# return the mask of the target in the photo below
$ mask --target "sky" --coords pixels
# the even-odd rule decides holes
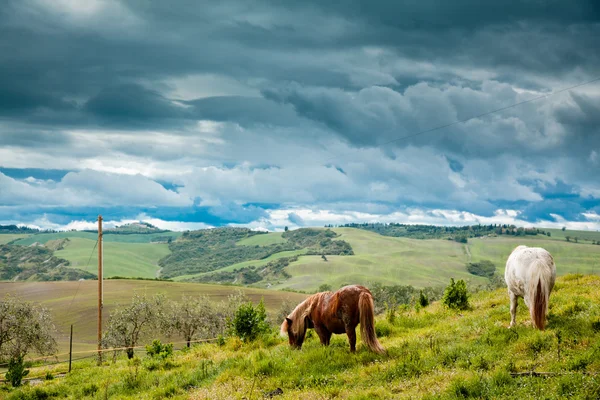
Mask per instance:
[[[599,1],[526,0],[482,3],[474,0],[438,1],[265,1],[19,0],[5,0],[0,7],[0,224],[22,224],[47,229],[90,229],[99,213],[109,226],[142,219],[166,229],[182,230],[231,225],[267,230],[359,222],[387,222],[450,225],[503,223],[531,226],[600,230],[600,23]]]

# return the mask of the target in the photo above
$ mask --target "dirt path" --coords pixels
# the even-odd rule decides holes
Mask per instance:
[[[465,252],[468,258],[468,262],[471,262],[471,258],[472,258],[468,244],[465,244],[464,246]]]

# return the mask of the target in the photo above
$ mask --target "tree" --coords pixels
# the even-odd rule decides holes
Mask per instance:
[[[10,379],[14,386],[19,386],[22,378],[27,375],[27,371],[23,368],[23,358],[32,351],[41,355],[49,355],[56,352],[57,346],[53,335],[55,328],[48,310],[38,305],[7,295],[0,304],[0,360],[9,360]]]
[[[566,229],[566,227],[562,227],[562,231],[565,231]]]
[[[284,229],[285,232],[289,231],[288,230],[288,226],[285,226]]]
[[[321,284],[317,290],[319,292],[325,292],[330,291],[332,290],[332,286],[328,284],[324,283],[325,284]]]
[[[325,254],[324,253],[321,257],[324,261],[328,261],[328,260]]]
[[[569,236],[567,236],[565,237],[567,242],[570,242],[571,237]]]
[[[220,310],[218,305],[210,301],[207,296],[191,297],[183,296],[180,302],[170,301],[166,307],[165,317],[163,320],[163,327],[167,334],[175,332],[182,336],[187,342],[189,348],[192,340],[213,338],[225,332],[226,326],[226,314]]]
[[[104,334],[103,343],[106,347],[126,347],[126,352],[129,359],[132,359],[134,355],[134,347],[139,343],[140,339],[150,334],[153,328],[158,327],[163,316],[164,296],[160,295],[149,297],[146,294],[142,295],[135,293],[133,297],[130,305],[117,308],[111,315],[109,319],[107,328]]]

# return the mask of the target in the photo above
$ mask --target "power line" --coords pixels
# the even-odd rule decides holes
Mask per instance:
[[[70,303],[68,309],[70,309],[73,302],[75,298],[78,293],[82,281],[80,279],[79,282],[77,286],[75,294],[74,294]],[[89,264],[90,262],[95,249],[98,243],[98,240],[97,240],[90,254],[90,256],[86,265],[86,271]]]
[[[463,119],[424,130],[420,131],[404,136],[376,145],[375,147],[381,147],[399,141],[416,137],[425,134],[446,128],[475,119],[509,109],[528,103],[555,95],[580,87],[599,81],[600,81],[600,77],[598,77],[579,84],[555,91],[551,93],[542,95],[503,107],[489,111]],[[341,157],[338,155],[330,158],[324,161],[328,161]]]

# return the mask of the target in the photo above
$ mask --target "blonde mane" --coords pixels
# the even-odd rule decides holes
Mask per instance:
[[[289,327],[288,319],[292,321],[291,330],[295,336],[306,331],[306,319],[311,313],[315,306],[319,304],[323,297],[331,294],[331,292],[320,292],[322,293],[317,293],[309,297],[297,306],[287,317],[282,323],[280,333],[283,336],[287,336]]]

